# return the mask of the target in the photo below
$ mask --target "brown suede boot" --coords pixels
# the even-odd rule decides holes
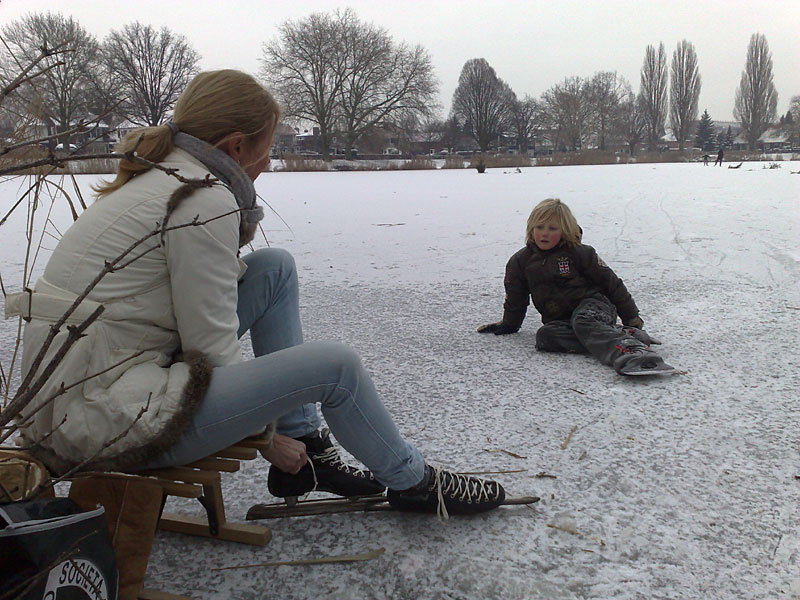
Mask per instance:
[[[85,510],[94,510],[99,503],[104,507],[110,536],[116,559],[119,576],[119,600],[136,600],[141,590],[158,522],[163,492],[160,485],[139,479],[109,474],[76,479],[72,482],[69,497]]]

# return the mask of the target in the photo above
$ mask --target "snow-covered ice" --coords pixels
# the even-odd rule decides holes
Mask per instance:
[[[271,521],[273,542],[261,548],[158,532],[145,584],[199,598],[485,599],[800,598],[800,463],[798,454],[800,305],[800,174],[799,162],[783,162],[781,169],[762,169],[763,163],[746,163],[737,171],[693,163],[510,169],[391,172],[269,173],[258,179],[257,190],[274,210],[263,223],[271,245],[290,249],[299,265],[305,338],[344,340],[359,352],[402,431],[432,461],[461,471],[506,471],[496,476],[512,494],[540,495],[540,503],[440,523],[436,517],[393,513],[342,514]],[[531,309],[519,335],[477,335],[476,326],[501,317],[504,263],[523,243],[526,218],[537,201],[558,196],[574,210],[585,238],[626,283],[668,363],[689,371],[685,376],[625,379],[588,357],[536,353],[533,340],[540,317]],[[268,500],[263,461],[251,461],[223,480],[229,519],[242,520],[249,505]],[[22,214],[3,226],[0,268],[6,289],[18,289],[22,232]],[[387,552],[372,562],[214,571],[216,567],[354,554],[382,547]],[[0,182],[3,214],[18,195],[20,180]],[[17,326],[9,320],[1,326],[4,366]],[[69,220],[68,210],[58,205],[52,218],[61,230]],[[199,504],[170,500],[170,508],[200,513]],[[96,177],[79,177],[84,192]]]

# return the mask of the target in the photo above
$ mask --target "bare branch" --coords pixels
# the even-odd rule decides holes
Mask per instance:
[[[29,82],[45,73],[49,70],[65,64],[64,61],[59,61],[43,68],[34,74],[29,74],[41,61],[48,57],[67,52],[71,52],[72,50],[64,47],[70,42],[65,41],[58,44],[53,48],[48,49],[46,44],[41,47],[39,56],[35,58],[26,66],[22,68],[18,76],[7,85],[0,90],[0,105],[6,97],[16,89],[25,83]]]
[[[116,436],[105,442],[98,451],[76,465],[63,474],[56,478],[52,478],[37,491],[37,495],[53,487],[58,483],[67,479],[97,458],[103,451],[116,443],[116,442],[125,437],[134,426],[149,409],[152,393],[149,393],[146,404],[140,410],[131,423]]]
[[[12,401],[0,414],[0,427],[4,426],[28,404],[49,378],[70,347],[81,337],[83,332],[103,311],[102,304],[77,326],[68,326],[69,335],[57,352],[37,378],[33,380],[35,374],[59,331],[80,304],[107,274],[119,269],[121,264],[127,264],[131,262],[123,263],[124,259],[138,247],[152,238],[161,235],[163,231],[171,231],[188,227],[199,226],[239,213],[243,209],[236,209],[205,220],[194,219],[190,222],[165,228],[159,227],[134,242],[124,251],[112,261],[107,261],[104,267],[57,321],[51,325],[48,335],[31,365],[25,378],[19,387]],[[203,179],[197,181],[207,181]]]
[[[34,415],[69,390],[120,366],[146,352],[157,350],[154,346],[139,351],[127,357],[100,371],[87,376],[68,385],[62,382],[57,391],[37,406],[34,410],[27,414],[25,423],[30,421]],[[0,436],[0,444],[10,437],[13,432],[8,432]],[[49,437],[53,433],[52,431],[46,436]],[[64,421],[61,422],[56,429],[62,425]],[[18,426],[25,427],[24,423]]]

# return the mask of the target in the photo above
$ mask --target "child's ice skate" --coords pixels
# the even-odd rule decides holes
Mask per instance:
[[[345,497],[359,497],[383,493],[385,487],[376,480],[370,471],[356,468],[344,463],[329,437],[329,431],[325,429],[297,439],[306,444],[306,452],[310,460],[297,474],[291,474],[281,470],[274,466],[270,467],[268,478],[268,490],[274,496],[283,498],[290,507],[297,502],[297,498],[312,491],[322,491]]]
[[[639,342],[631,340],[624,340],[616,349],[621,353],[614,361],[613,366],[614,370],[621,375],[630,376],[656,375],[677,374],[683,372],[665,363],[661,356],[647,346]]]

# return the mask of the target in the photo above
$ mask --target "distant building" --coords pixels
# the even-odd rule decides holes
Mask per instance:
[[[791,147],[791,134],[788,127],[783,127],[777,126],[768,128],[758,139],[757,145],[757,149],[766,152],[781,150],[789,150]],[[733,139],[733,148],[737,150],[745,150],[749,149],[749,144],[743,130]]]
[[[313,127],[311,131],[306,130],[302,133],[297,133],[294,137],[294,153],[310,153],[321,154],[320,131],[319,127]]]

